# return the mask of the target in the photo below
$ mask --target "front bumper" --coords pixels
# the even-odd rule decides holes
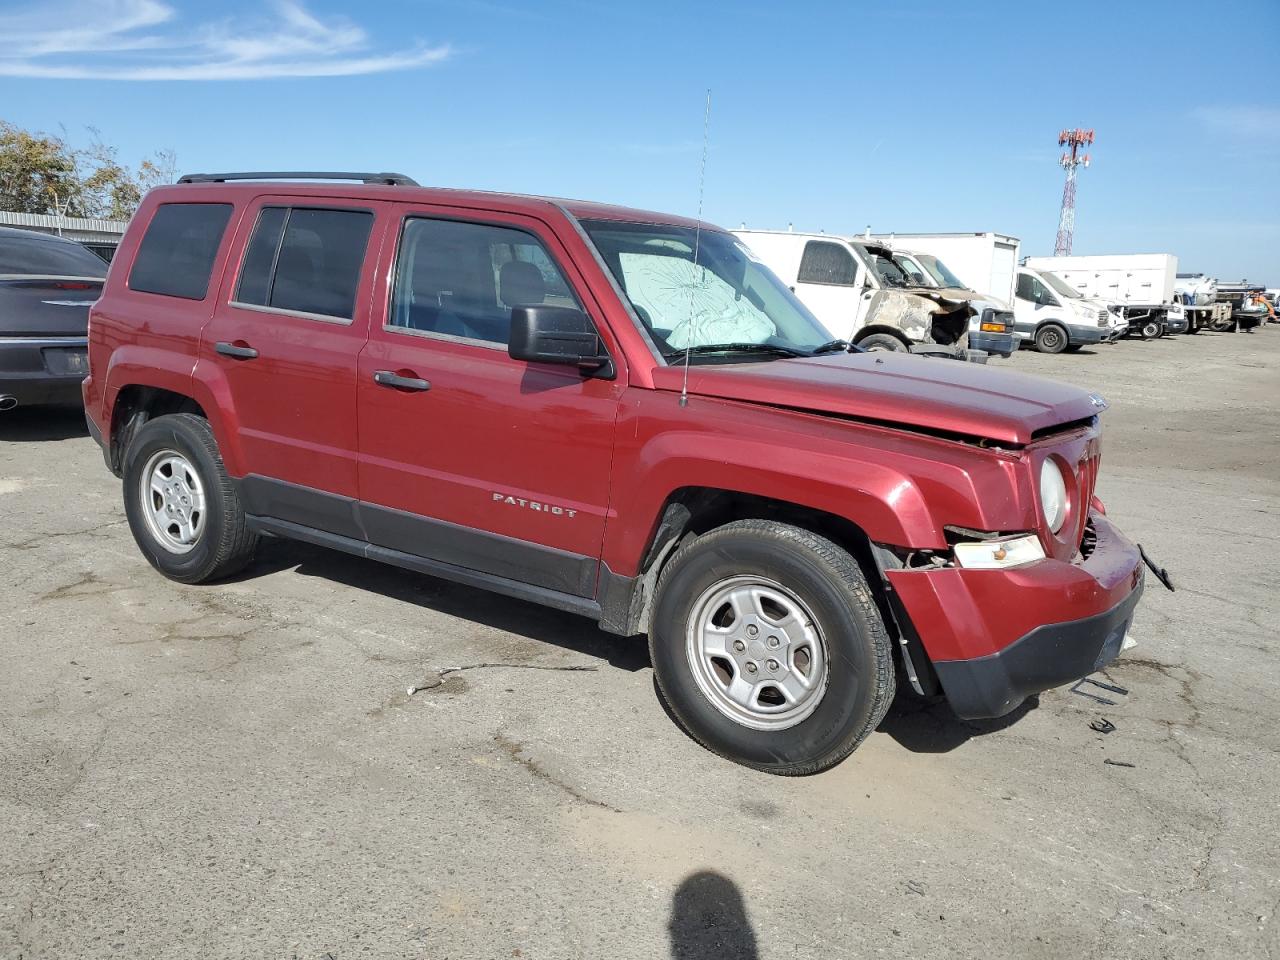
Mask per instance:
[[[998,333],[970,332],[968,336],[970,350],[984,351],[989,354],[1002,357],[1010,357],[1016,350],[1019,342],[1013,333],[996,334]]]
[[[936,671],[943,690],[954,711],[962,718],[999,717],[1013,710],[1030,695],[1076,680],[1108,664],[1117,654],[1143,588],[1143,566],[1139,552],[1101,513],[1090,513],[1096,540],[1092,553],[1084,561],[1068,562],[1049,559],[1011,570],[933,569],[888,571],[887,576],[914,633],[919,638]]]
[[[87,340],[83,337],[0,337],[0,396],[10,396],[16,399],[19,406],[49,404],[72,405],[81,403],[81,384],[87,373]]]
[[[1111,340],[1112,336],[1111,328],[1107,328],[1074,324],[1067,327],[1069,339],[1072,344],[1094,344]]]

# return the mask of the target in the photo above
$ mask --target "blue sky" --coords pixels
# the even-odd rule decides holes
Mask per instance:
[[[1063,127],[1095,127],[1094,165],[1080,173],[1075,253],[1173,252],[1183,268],[1280,284],[1280,2],[1215,3],[755,3],[446,0],[355,5],[320,1],[213,5],[164,0],[0,2],[0,118],[53,132],[63,124],[73,139],[92,124],[132,162],[158,147],[175,149],[181,170],[300,168],[400,170],[425,183],[582,197],[683,213],[696,211],[705,89],[713,96],[704,216],[720,224],[856,232],[994,230],[1022,237],[1025,254],[1051,254],[1062,184],[1055,133]]]

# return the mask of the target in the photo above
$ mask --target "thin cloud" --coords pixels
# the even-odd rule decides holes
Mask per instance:
[[[64,79],[155,81],[240,80],[291,77],[349,76],[419,68],[443,62],[452,52],[447,44],[378,51],[363,27],[343,18],[319,18],[297,0],[277,0],[265,16],[192,22],[161,0],[68,0],[62,3],[0,14],[0,76]]]
[[[1251,139],[1271,141],[1280,140],[1280,107],[1249,105],[1229,106],[1203,106],[1192,110],[1192,117],[1210,130],[1243,140]]]

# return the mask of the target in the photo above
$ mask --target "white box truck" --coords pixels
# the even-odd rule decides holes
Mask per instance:
[[[1020,239],[993,232],[970,233],[901,233],[872,235],[896,248],[933,255],[944,261],[948,267],[968,288],[1011,306],[1014,298],[1014,289],[1020,251]]]
[[[1053,274],[1083,296],[1106,303],[1128,323],[1131,335],[1135,333],[1145,339],[1152,339],[1168,332],[1187,332],[1186,312],[1175,295],[1177,257],[1171,254],[1130,254],[1124,255],[1027,257],[1024,264],[1032,269]]]

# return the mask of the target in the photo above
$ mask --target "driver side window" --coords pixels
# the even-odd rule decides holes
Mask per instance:
[[[582,308],[555,261],[537,238],[521,230],[486,224],[412,217],[405,221],[398,255],[389,326],[505,347],[509,340],[512,307],[544,304]]]

